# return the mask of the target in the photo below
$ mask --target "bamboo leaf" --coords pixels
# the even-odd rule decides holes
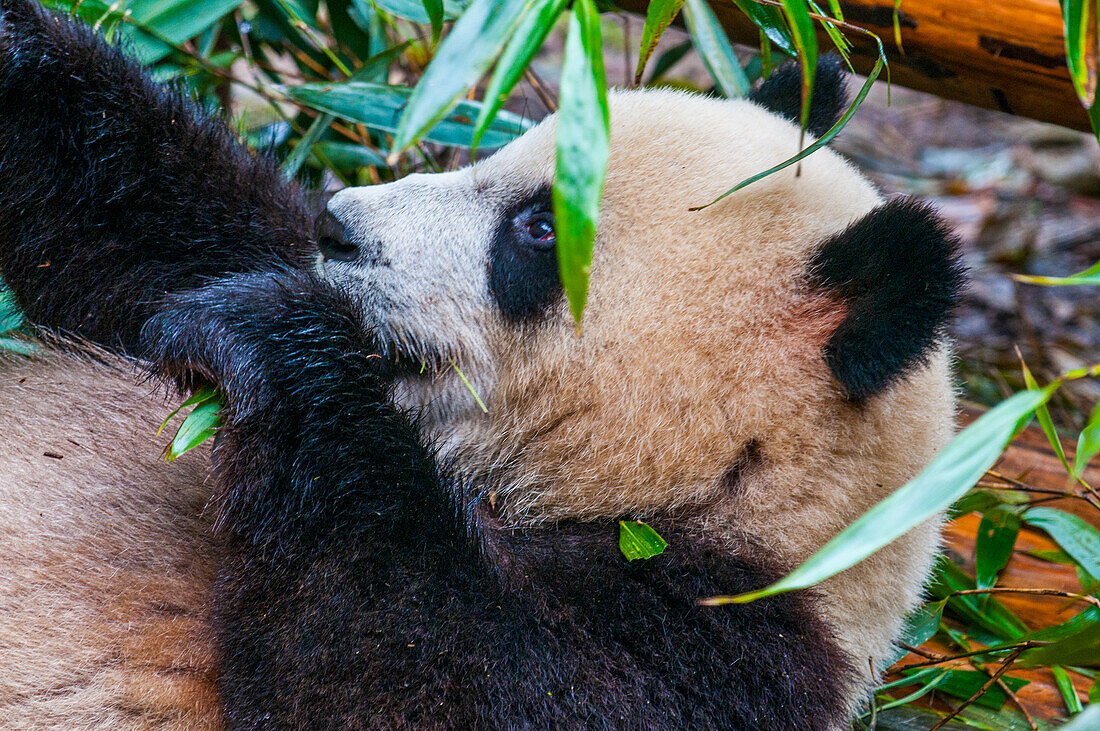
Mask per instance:
[[[1098,401],[1091,414],[1087,424],[1081,432],[1079,436],[1076,448],[1072,473],[1074,478],[1080,480],[1089,462],[1096,454],[1100,453],[1100,401]]]
[[[696,49],[711,75],[726,97],[733,98],[744,96],[750,89],[751,85],[743,70],[723,29],[706,0],[687,0],[684,10],[686,23]]]
[[[1025,522],[1034,527],[1042,529],[1064,550],[1092,576],[1100,576],[1100,531],[1075,515],[1051,508],[1037,507],[1025,512],[1023,516]]]
[[[976,541],[976,588],[982,589],[994,587],[998,574],[1004,569],[1012,555],[1016,539],[1022,522],[1019,514],[1015,511],[1000,507],[984,513],[978,529]]]
[[[781,0],[784,14],[787,20],[802,69],[802,98],[801,125],[804,130],[808,124],[817,62],[818,48],[814,25],[805,0]]]
[[[442,43],[410,96],[394,135],[393,152],[401,152],[414,144],[448,115],[464,93],[474,85],[489,68],[518,25],[531,0],[475,0],[455,23]]]
[[[1084,709],[1074,687],[1071,679],[1065,669],[1057,665],[1053,665],[1050,669],[1055,679],[1057,686],[1065,704],[1068,713],[1072,715],[1079,713]]]
[[[640,84],[645,66],[656,48],[660,39],[669,25],[675,18],[684,4],[684,0],[654,0],[648,4],[646,17],[641,36],[638,61],[635,74],[635,84]]]
[[[125,36],[129,39],[133,53],[142,64],[150,64],[169,54],[172,49],[162,39],[178,45],[207,29],[221,18],[234,10],[241,4],[242,0],[175,0],[169,3],[162,0],[135,0],[130,7],[130,14],[133,24],[124,31]]]
[[[1048,286],[1091,285],[1100,285],[1100,261],[1082,272],[1065,277],[1054,277],[1030,275],[1023,275],[1013,274],[1013,278],[1020,282]],[[1094,108],[1100,109],[1100,104]]]
[[[302,164],[308,157],[315,144],[333,121],[334,117],[330,114],[322,113],[317,116],[311,125],[298,141],[291,152],[285,159],[283,163],[283,173],[288,178],[292,178],[296,175]]]
[[[476,150],[482,137],[506,102],[509,94],[522,76],[530,61],[541,47],[558,17],[567,5],[568,0],[536,0],[533,8],[525,15],[516,32],[503,51],[485,93],[482,107],[476,123],[471,148]]]
[[[1048,441],[1062,465],[1068,473],[1072,471],[1067,459],[1048,408],[1043,404],[1036,411],[1037,419]],[[1028,389],[1037,390],[1038,385],[1026,364],[1021,361],[1023,374]]]
[[[1049,387],[1041,391],[1026,391],[1014,395],[986,413],[956,436],[921,473],[868,511],[791,573],[764,589],[732,597],[719,597],[704,601],[708,604],[741,603],[784,592],[812,586],[856,564],[916,526],[947,508],[974,485],[996,461],[1018,430],[1029,422],[1035,409],[1049,398],[1053,390]]]
[[[338,84],[304,84],[282,89],[288,96],[310,107],[342,118],[361,123],[375,130],[392,133],[396,131],[401,112],[412,92],[406,87],[359,81],[351,81]],[[449,113],[424,134],[424,139],[441,144],[468,147],[473,143],[474,121],[480,112],[481,104],[470,101],[461,101]],[[518,137],[531,126],[529,121],[517,115],[501,111],[496,116],[483,137],[480,145],[487,148],[498,148]]]
[[[984,631],[999,639],[1013,642],[1021,640],[1028,634],[1029,628],[1005,605],[994,597],[975,595],[953,596],[954,592],[976,588],[974,579],[947,557],[940,557],[928,589],[932,596],[947,600],[947,606],[954,615],[964,620],[969,627]]]
[[[1097,27],[1098,21],[1096,0],[1061,0],[1064,24],[1067,65],[1075,91],[1083,106],[1087,109],[1094,105],[1097,80]]]
[[[1019,658],[1020,666],[1027,667],[1061,665],[1084,666],[1100,666],[1100,622],[1093,622],[1088,624],[1079,632],[1049,645],[1025,651]]]
[[[598,13],[591,0],[578,0],[573,5],[562,70],[561,95],[557,121],[556,166],[552,195],[557,241],[557,253],[562,283],[574,318],[579,327],[587,296],[589,271],[609,153],[609,116]]]
[[[222,425],[222,418],[219,412],[222,406],[220,397],[216,395],[198,404],[186,418],[175,435],[166,452],[165,459],[169,462],[173,461],[185,453],[199,446],[215,434],[217,429]]]
[[[628,561],[651,558],[662,553],[667,547],[667,542],[653,529],[644,522],[636,521],[619,521],[620,530],[619,539],[619,548]]]
[[[363,0],[368,1],[387,13],[415,23],[427,25],[431,23],[431,18],[426,3],[421,0]],[[468,3],[458,2],[451,0],[444,0],[442,4],[444,12],[444,19],[453,19],[460,16]],[[434,0],[427,0],[428,3]]]
[[[1100,727],[1100,704],[1090,704],[1084,711],[1074,718],[1068,723],[1060,728],[1060,731],[1094,731]]]
[[[444,19],[444,5],[442,0],[422,0],[423,7],[428,17],[432,35],[432,43],[438,43],[441,35]]]
[[[711,206],[741,189],[789,166],[798,162],[829,143],[843,128],[852,117],[869,92],[874,82],[880,74],[884,63],[881,55],[853,102],[837,122],[817,141],[803,149],[797,154],[777,165],[742,181],[709,203],[688,209],[695,211]]]
[[[782,13],[778,8],[758,3],[753,0],[733,0],[733,4],[751,20],[766,36],[773,43],[785,54],[791,57],[798,56],[791,34],[784,21]]]

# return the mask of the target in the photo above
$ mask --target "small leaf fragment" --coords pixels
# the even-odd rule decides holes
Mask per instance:
[[[660,554],[667,548],[667,542],[653,529],[645,523],[640,521],[619,521],[620,530],[619,537],[619,548],[628,561],[651,558]]]

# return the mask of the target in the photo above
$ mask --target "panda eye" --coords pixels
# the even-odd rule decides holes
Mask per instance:
[[[551,250],[557,242],[552,219],[549,214],[535,214],[521,223],[521,230],[528,245],[532,248],[541,251]]]

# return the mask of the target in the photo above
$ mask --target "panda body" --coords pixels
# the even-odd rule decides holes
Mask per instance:
[[[552,247],[534,240],[547,213],[554,158],[552,117],[489,159],[460,171],[343,191],[314,228],[303,196],[265,159],[244,154],[224,131],[89,33],[22,0],[2,0],[0,10],[0,269],[33,322],[112,349],[55,341],[34,360],[0,360],[0,434],[22,435],[0,457],[0,530],[8,547],[0,591],[0,710],[15,728],[528,727],[842,728],[881,668],[906,612],[916,604],[938,543],[936,519],[817,588],[723,609],[700,608],[697,598],[757,589],[798,564],[868,508],[919,472],[951,435],[954,405],[943,326],[961,279],[952,237],[924,206],[882,199],[852,167],[827,149],[700,212],[688,211],[797,150],[797,70],[780,70],[746,102],[651,91],[613,93],[611,153],[583,334],[577,335],[564,303]],[[228,417],[209,465],[200,453],[158,465],[155,432],[172,401],[145,378],[146,370],[184,389],[213,382],[226,393]],[[657,559],[628,564],[618,552],[616,520],[644,518],[671,544]],[[812,130],[821,134],[843,107],[841,75],[826,64]],[[115,208],[80,205],[104,190],[118,190]],[[44,181],[24,173],[31,158],[50,172]]]

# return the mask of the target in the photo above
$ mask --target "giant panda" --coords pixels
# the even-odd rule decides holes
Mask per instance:
[[[728,101],[663,90],[613,92],[611,153],[582,332],[575,331],[557,275],[551,207],[555,120],[552,116],[495,155],[462,170],[338,192],[322,213],[267,157],[244,150],[224,127],[81,26],[25,0],[0,0],[0,273],[42,335],[37,356],[0,358],[0,711],[5,728],[845,728],[888,659],[906,613],[917,603],[940,537],[936,519],[820,586],[743,605],[704,608],[698,599],[760,588],[794,567],[876,502],[919,472],[952,433],[954,402],[945,325],[963,280],[954,237],[926,205],[885,199],[848,162],[826,149],[699,212],[688,210],[791,154],[798,144],[798,68],[780,69],[748,99]],[[225,422],[211,451],[160,464],[155,428],[184,392],[212,383],[225,394]],[[618,519],[645,519],[669,542],[660,556],[628,563],[618,549]],[[810,132],[827,130],[843,107],[843,75],[836,62],[823,62]]]

